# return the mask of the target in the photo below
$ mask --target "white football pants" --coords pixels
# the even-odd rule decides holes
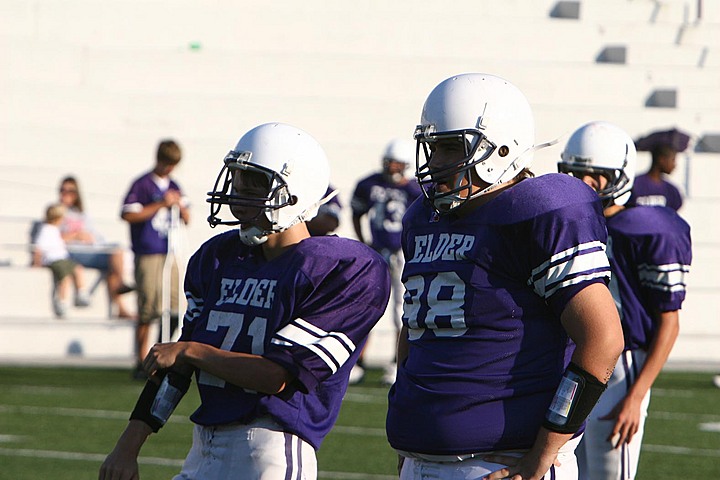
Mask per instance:
[[[436,462],[413,458],[405,458],[399,480],[480,480],[486,475],[505,467],[505,465],[483,461],[479,458],[475,458],[453,462]],[[561,448],[558,457],[561,466],[552,466],[550,471],[543,477],[548,480],[577,480],[577,465],[574,451],[578,444],[581,437],[570,440]],[[519,456],[517,451],[507,454]],[[503,454],[504,452],[498,451],[493,454]]]
[[[638,431],[633,437],[631,442],[615,450],[607,439],[613,430],[615,420],[601,420],[597,418],[608,414],[627,394],[630,387],[635,381],[646,360],[646,352],[640,350],[624,351],[619,358],[606,390],[589,416],[583,439],[577,450],[580,480],[630,480],[635,478],[639,459],[644,429],[650,398],[650,390],[642,401],[640,423]]]
[[[296,436],[282,431],[274,421],[268,418],[261,418],[247,425],[241,425],[210,427],[195,425],[193,433],[193,443],[180,473],[172,480],[315,480],[317,476],[317,464],[315,451],[312,446]]]

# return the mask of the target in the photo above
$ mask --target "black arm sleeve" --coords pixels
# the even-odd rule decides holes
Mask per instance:
[[[148,380],[130,416],[130,420],[138,420],[142,421],[152,428],[153,432],[157,433],[166,422],[188,389],[192,378],[173,371],[165,371],[153,379]],[[156,383],[157,377],[162,381]]]
[[[546,415],[543,426],[548,429],[560,433],[576,433],[592,410],[607,386],[577,364],[571,362],[564,373],[555,395]]]

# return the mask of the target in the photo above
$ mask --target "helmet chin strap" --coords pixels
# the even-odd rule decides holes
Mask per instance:
[[[239,236],[242,242],[246,245],[251,246],[255,246],[260,245],[266,242],[268,238],[267,232],[260,228],[256,226],[251,226],[248,228],[243,228],[239,229]]]
[[[311,211],[328,202],[340,192],[336,190],[312,205],[301,214],[296,217],[290,224],[277,230],[265,230],[254,225],[246,228],[239,229],[239,235],[241,240],[245,245],[252,246],[260,245],[266,242],[270,234],[281,232],[301,222],[305,221],[305,217],[307,212]]]

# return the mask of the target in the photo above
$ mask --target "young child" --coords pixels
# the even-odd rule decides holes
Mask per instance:
[[[44,222],[40,228],[34,243],[35,247],[33,255],[33,266],[42,266],[49,267],[52,272],[54,284],[53,307],[55,315],[60,319],[66,314],[71,278],[76,292],[74,303],[76,307],[85,307],[89,305],[89,296],[85,289],[84,270],[82,266],[71,259],[65,243],[61,236],[59,226],[65,214],[66,208],[60,204],[54,204],[47,208]]]

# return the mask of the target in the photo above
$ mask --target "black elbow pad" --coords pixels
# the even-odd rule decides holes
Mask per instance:
[[[563,375],[552,402],[547,412],[543,426],[548,429],[560,433],[575,433],[582,425],[607,387],[591,374],[575,364],[571,362]]]
[[[189,388],[191,378],[172,371],[168,371],[162,376],[162,381],[158,384],[150,379],[147,382],[140,396],[130,417],[131,420],[140,420],[150,426],[155,434],[165,424],[180,401]]]

